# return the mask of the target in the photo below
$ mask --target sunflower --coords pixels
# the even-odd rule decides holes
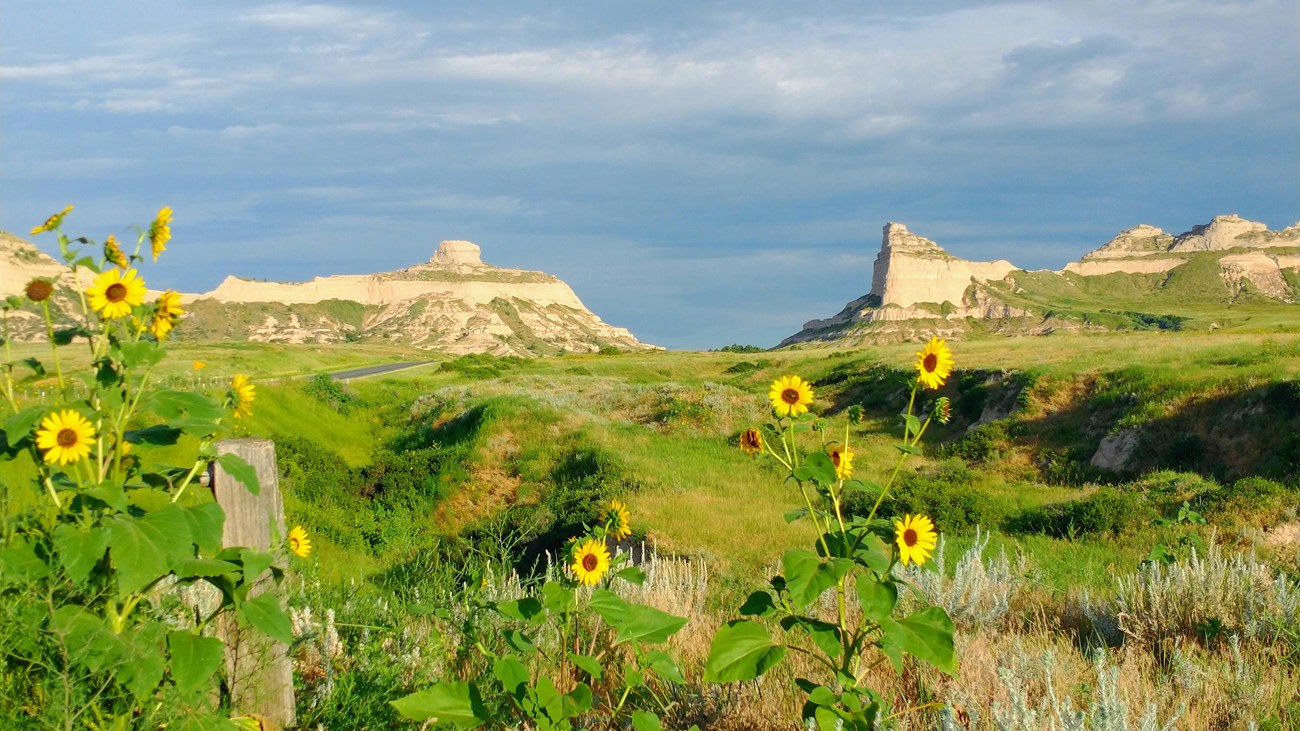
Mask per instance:
[[[739,439],[739,446],[742,452],[746,454],[752,455],[761,453],[764,449],[761,433],[756,429],[751,427],[745,430],[741,435]]]
[[[148,234],[151,245],[152,257],[155,262],[160,254],[165,250],[165,246],[171,237],[170,225],[172,221],[173,213],[170,207],[164,206],[160,210],[156,218],[151,224]]]
[[[921,565],[929,558],[936,545],[936,534],[933,523],[927,516],[919,515],[906,515],[903,520],[894,522],[899,559],[905,566],[910,562]]]
[[[104,256],[106,261],[124,269],[128,266],[128,261],[114,235],[110,234],[107,238],[104,244]]]
[[[38,449],[45,450],[44,459],[46,463],[64,465],[77,461],[89,455],[96,436],[95,427],[77,411],[66,409],[62,411],[49,414],[41,421],[36,437]]]
[[[837,445],[832,447],[828,452],[831,461],[834,466],[837,478],[844,480],[850,479],[852,475],[854,454],[847,446],[843,447]]]
[[[594,539],[588,539],[575,547],[573,554],[573,562],[570,567],[579,582],[588,586],[595,586],[610,566],[610,556],[604,542]]]
[[[35,235],[58,228],[62,223],[64,217],[73,209],[73,205],[67,205],[62,211],[49,217],[45,223],[32,229],[29,235]]]
[[[918,352],[916,366],[918,373],[918,382],[928,388],[937,389],[942,386],[951,373],[954,361],[945,341],[933,336],[923,350]]]
[[[195,371],[199,371],[206,367],[206,363],[200,360],[194,360],[191,368]]]
[[[778,416],[797,416],[807,411],[807,406],[812,402],[813,394],[811,385],[796,375],[788,375],[775,380],[771,385],[769,396],[772,406]]]
[[[98,312],[103,319],[115,319],[129,315],[133,306],[143,304],[146,294],[146,287],[144,282],[138,275],[135,269],[122,270],[114,268],[106,270],[100,274],[86,291],[90,307]]]
[[[307,533],[300,524],[290,530],[287,537],[287,547],[290,552],[301,558],[306,558],[310,553],[312,549],[312,545]]]
[[[619,500],[612,500],[608,506],[606,523],[609,527],[609,536],[616,541],[622,540],[630,536],[632,532],[630,522],[630,513],[625,503]]]
[[[234,411],[234,418],[239,419],[251,416],[251,406],[255,396],[255,387],[244,374],[237,374],[231,380],[231,394]]]
[[[168,290],[160,294],[156,303],[153,319],[150,328],[156,339],[161,341],[174,328],[177,318],[185,312],[180,305],[180,294],[172,290]]]
[[[42,302],[50,298],[53,292],[53,286],[49,281],[42,279],[33,279],[26,285],[25,292],[26,296],[33,302]]]

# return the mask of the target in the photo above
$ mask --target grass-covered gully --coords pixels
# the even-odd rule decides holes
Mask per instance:
[[[275,440],[289,533],[274,557],[288,609],[283,621],[251,616],[291,643],[299,729],[495,728],[550,729],[1300,729],[1300,339],[1295,332],[1143,332],[900,344],[853,351],[725,349],[714,353],[611,353],[530,359],[419,354],[396,347],[185,343],[155,321],[177,317],[172,300],[139,298],[108,251],[87,264],[86,332],[43,347],[6,344],[4,594],[0,723],[7,728],[216,728],[253,723],[229,706],[204,619],[192,620],[165,585],[217,583],[238,622],[244,573],[263,559],[213,550],[203,494],[184,479],[220,436],[257,435]],[[141,567],[122,558],[126,539],[177,511],[196,514],[176,536],[140,545]],[[318,373],[404,358],[435,364],[342,384]],[[92,280],[115,268],[120,279],[92,291]]]

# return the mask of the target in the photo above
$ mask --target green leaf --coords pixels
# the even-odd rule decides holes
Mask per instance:
[[[867,619],[878,620],[890,616],[897,601],[897,586],[891,582],[874,580],[874,578],[866,576],[858,576],[856,587],[863,613]]]
[[[175,631],[168,634],[168,643],[171,659],[171,676],[181,694],[189,695],[209,687],[212,679],[221,666],[223,660],[225,644],[221,640],[211,637],[203,637],[188,631]]]
[[[188,522],[182,510],[172,504],[147,514],[140,518],[124,515],[113,516],[106,523],[111,562],[117,574],[119,596],[125,596],[143,588],[156,579],[169,573],[172,563],[183,558],[192,557],[193,545]]]
[[[653,650],[644,654],[641,659],[643,665],[664,679],[676,684],[682,684],[686,682],[677,663],[671,655],[662,650]]]
[[[921,428],[921,423],[918,417],[911,414],[905,413],[900,415],[904,419],[906,430],[908,435],[915,435],[919,433]]]
[[[142,429],[127,431],[124,435],[125,440],[133,444],[144,444],[160,446],[170,446],[176,444],[182,434],[182,430],[178,428],[164,424],[159,424]]]
[[[238,455],[227,453],[217,457],[216,461],[219,467],[229,475],[242,484],[252,495],[259,495],[260,487],[255,469]]]
[[[35,545],[22,538],[13,538],[8,546],[0,550],[0,587],[30,581],[48,576],[50,567],[36,554]]]
[[[817,555],[804,549],[790,549],[782,557],[783,572],[791,601],[796,609],[801,609],[816,599],[823,592],[833,586],[853,565],[851,561],[844,559],[821,560]]]
[[[274,594],[268,592],[260,595],[253,599],[244,601],[238,605],[237,612],[246,622],[270,637],[287,645],[293,642],[292,629],[290,619],[283,610]]]
[[[603,668],[600,662],[595,658],[590,656],[573,653],[568,653],[568,657],[573,664],[587,673],[593,681],[599,681],[603,674]]]
[[[8,446],[16,446],[29,436],[35,426],[48,412],[47,406],[35,405],[18,411],[6,420],[4,430]]]
[[[66,605],[54,611],[50,616],[49,629],[60,636],[72,662],[83,666],[95,673],[115,663],[126,650],[120,638],[111,631],[103,618],[77,605]]]
[[[86,490],[86,495],[97,499],[120,513],[126,513],[129,509],[129,505],[123,484],[115,480],[110,480],[98,484]]]
[[[407,696],[391,703],[404,717],[417,721],[433,720],[440,723],[451,723],[461,729],[473,729],[487,722],[487,714],[477,687],[470,683],[452,682],[442,682],[422,691]]]
[[[500,602],[493,607],[496,611],[506,617],[522,621],[531,621],[543,613],[542,603],[531,596],[514,601]]]
[[[154,694],[165,674],[167,657],[165,642],[165,626],[156,620],[136,625],[130,634],[129,655],[118,669],[118,676],[122,683],[139,703]]]
[[[788,523],[793,523],[805,517],[809,514],[808,508],[804,507],[790,510],[784,513],[784,520]]]
[[[808,632],[815,645],[831,658],[836,658],[843,653],[843,647],[840,640],[839,630],[837,626],[812,617],[802,616],[791,616],[781,619],[781,627],[788,632],[794,627],[798,627]]]
[[[733,620],[720,628],[714,637],[706,664],[704,681],[717,683],[752,680],[778,664],[785,656],[786,648],[773,642],[767,629],[756,622],[748,620]]]
[[[591,709],[594,704],[594,697],[590,687],[584,683],[579,683],[575,688],[564,696],[563,709],[563,717],[568,718],[573,718]]]
[[[634,566],[628,566],[615,573],[614,576],[621,579],[638,586],[643,585],[646,579],[646,574],[640,567]]]
[[[201,552],[209,554],[217,552],[221,549],[222,539],[225,517],[224,511],[219,504],[213,501],[203,503],[182,508],[189,525],[194,543]]]
[[[922,455],[924,451],[920,448],[909,444],[897,444],[893,446],[902,453],[913,455]]]
[[[87,337],[91,334],[84,327],[78,326],[73,327],[63,328],[53,331],[51,340],[55,346],[65,346],[71,343],[76,337]]]
[[[739,609],[739,613],[743,616],[770,616],[776,613],[777,609],[772,597],[767,591],[754,591],[749,596]]]
[[[878,620],[883,631],[882,650],[889,647],[908,653],[949,674],[955,673],[958,662],[953,640],[954,626],[946,612],[941,607],[930,607],[916,612],[901,620],[894,620],[888,617]]]
[[[36,378],[43,378],[46,374],[45,368],[42,362],[38,359],[34,357],[31,357],[18,361],[32,370]]]
[[[224,411],[213,399],[201,393],[185,391],[161,390],[156,392],[144,402],[143,407],[168,421],[176,421],[187,415],[192,418],[200,420],[215,420],[224,416]]]
[[[493,673],[502,684],[506,692],[517,699],[521,699],[531,680],[527,667],[515,657],[502,657],[495,660],[493,666]]]
[[[273,556],[268,552],[245,548],[240,551],[241,562],[243,567],[244,580],[247,584],[255,581],[273,564]]]
[[[53,533],[53,543],[61,565],[73,583],[79,584],[85,580],[98,562],[103,558],[108,546],[108,533],[98,526],[86,528],[64,523],[56,527]]]
[[[855,561],[877,573],[883,575],[888,571],[891,561],[890,553],[884,541],[877,535],[864,528],[855,528],[849,530],[855,533],[861,531],[865,532],[858,544],[853,557]]]
[[[133,369],[139,367],[157,365],[165,356],[165,350],[154,342],[147,340],[140,340],[133,342],[125,342],[118,345],[117,349],[121,362],[128,368]]]
[[[536,652],[537,648],[533,642],[527,636],[520,632],[515,630],[505,630],[502,634],[503,639],[510,648],[517,652],[528,654]]]
[[[631,605],[631,614],[628,621],[622,628],[618,629],[615,644],[630,643],[656,644],[665,642],[684,627],[688,620],[686,617],[680,617],[645,605]]]
[[[643,711],[635,711],[632,715],[631,722],[636,731],[662,731],[662,726],[658,717],[654,714]]]
[[[188,559],[177,563],[174,570],[179,579],[184,579],[202,577],[212,577],[237,574],[241,572],[241,567],[233,563],[221,560],[197,558],[199,559]]]
[[[620,631],[632,620],[632,605],[612,592],[606,589],[595,589],[588,605],[611,626]]]
[[[829,456],[821,452],[815,452],[808,455],[803,465],[793,471],[795,478],[803,482],[812,481],[823,486],[835,484],[838,479],[834,466]]]

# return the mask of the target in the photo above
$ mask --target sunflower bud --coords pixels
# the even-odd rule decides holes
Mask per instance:
[[[860,405],[852,405],[847,409],[847,414],[850,424],[855,425],[862,423],[864,416],[864,408]]]
[[[42,302],[48,300],[53,293],[53,287],[51,283],[42,279],[33,279],[27,284],[25,292],[27,297],[34,302]]]
[[[742,452],[751,455],[758,454],[763,451],[763,444],[760,432],[756,429],[751,427],[745,430],[741,435],[739,441],[739,445]]]
[[[951,419],[951,403],[949,398],[945,396],[938,399],[935,404],[933,413],[938,421],[942,424],[948,424]]]

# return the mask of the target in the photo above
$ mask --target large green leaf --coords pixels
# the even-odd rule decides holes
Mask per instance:
[[[616,643],[658,644],[665,642],[673,635],[682,629],[689,619],[681,617],[651,607],[640,605],[632,605],[632,614],[627,624],[617,631]]]
[[[643,665],[664,679],[676,684],[684,684],[686,681],[673,657],[665,651],[659,650],[654,650],[644,654],[641,659]]]
[[[240,603],[237,609],[238,613],[246,622],[272,638],[285,644],[291,644],[293,640],[291,623],[276,597],[271,593],[264,593],[254,598]]]
[[[216,501],[211,501],[183,508],[185,515],[190,527],[194,543],[202,553],[211,554],[219,551],[221,547],[225,516],[224,511]]]
[[[540,601],[532,597],[526,597],[518,600],[498,603],[492,606],[496,611],[506,617],[522,621],[535,622],[542,614],[542,606]]]
[[[643,711],[635,711],[632,715],[631,721],[633,728],[637,731],[662,731],[662,726],[659,718],[654,714]]]
[[[757,622],[746,620],[733,620],[720,628],[714,637],[706,664],[704,680],[708,682],[724,682],[752,680],[778,664],[785,656],[786,648],[774,642],[766,628]]]
[[[827,655],[833,658],[838,658],[842,654],[843,649],[838,626],[812,617],[803,616],[799,617],[792,616],[781,619],[781,627],[788,631],[797,626],[808,632],[815,645]]]
[[[782,557],[783,573],[792,604],[797,609],[802,609],[835,584],[854,565],[850,560],[842,559],[821,560],[816,554],[804,549],[790,549]]]
[[[137,341],[121,343],[117,348],[122,362],[128,369],[146,365],[150,366],[155,365],[162,360],[165,355],[165,350],[156,343],[148,340],[141,340]]]
[[[54,611],[50,617],[49,630],[59,637],[71,662],[85,667],[92,672],[97,672],[114,663],[121,657],[125,649],[120,637],[112,632],[103,618],[78,605],[66,605]]]
[[[893,657],[897,657],[897,651],[905,652],[949,674],[955,673],[958,661],[954,646],[954,625],[945,611],[940,607],[931,607],[918,611],[899,621],[888,617],[878,620],[883,631],[882,649]]]
[[[595,681],[600,680],[603,674],[603,668],[599,660],[591,656],[572,653],[568,653],[568,657],[575,666],[583,670]]]
[[[87,578],[94,567],[104,556],[108,546],[108,534],[101,526],[83,527],[64,523],[55,528],[53,535],[53,542],[60,562],[68,576],[74,583],[79,584]]]
[[[118,678],[138,702],[142,703],[155,693],[164,676],[167,656],[165,645],[166,628],[160,621],[149,621],[133,627],[129,637],[128,656],[118,669]]]
[[[809,455],[802,465],[794,470],[794,477],[802,482],[812,481],[823,486],[835,484],[838,480],[834,465],[829,456],[821,452],[815,452]]]
[[[158,424],[143,429],[128,431],[124,434],[125,440],[133,444],[146,444],[158,446],[169,446],[177,443],[182,433],[179,428],[163,424]]]
[[[618,630],[624,627],[632,620],[633,605],[607,589],[596,589],[592,594],[589,606],[611,626]]]
[[[443,682],[390,703],[406,718],[417,721],[433,720],[439,723],[451,723],[461,729],[472,729],[484,724],[488,717],[478,690],[472,683]]]
[[[174,631],[167,636],[171,660],[171,674],[179,692],[188,695],[207,688],[216,672],[221,668],[225,644],[217,638],[200,636],[188,631]]]
[[[522,698],[530,683],[531,677],[526,666],[515,657],[508,656],[495,659],[493,666],[493,673],[502,684],[506,692],[518,700]]]
[[[252,495],[259,495],[260,485],[255,469],[239,456],[228,452],[217,457],[216,461],[221,469],[243,485]]]
[[[169,505],[139,518],[127,515],[114,516],[106,522],[109,539],[110,559],[117,573],[119,594],[125,596],[141,589],[156,579],[169,573],[173,562],[193,556],[193,543],[188,522],[182,510],[174,505]]]
[[[864,576],[858,576],[856,587],[863,613],[867,619],[879,620],[890,615],[897,601],[897,586],[891,582],[877,581],[874,577]]]
[[[213,577],[240,574],[241,567],[231,562],[214,559],[195,558],[197,559],[187,559],[179,562],[173,567],[178,579],[185,579],[203,577]]]
[[[0,587],[30,581],[49,575],[49,566],[36,554],[35,545],[22,538],[13,538],[9,545],[0,550]]]
[[[37,423],[45,416],[49,409],[43,405],[36,405],[19,410],[5,421],[4,430],[8,446],[16,446],[29,436]]]

